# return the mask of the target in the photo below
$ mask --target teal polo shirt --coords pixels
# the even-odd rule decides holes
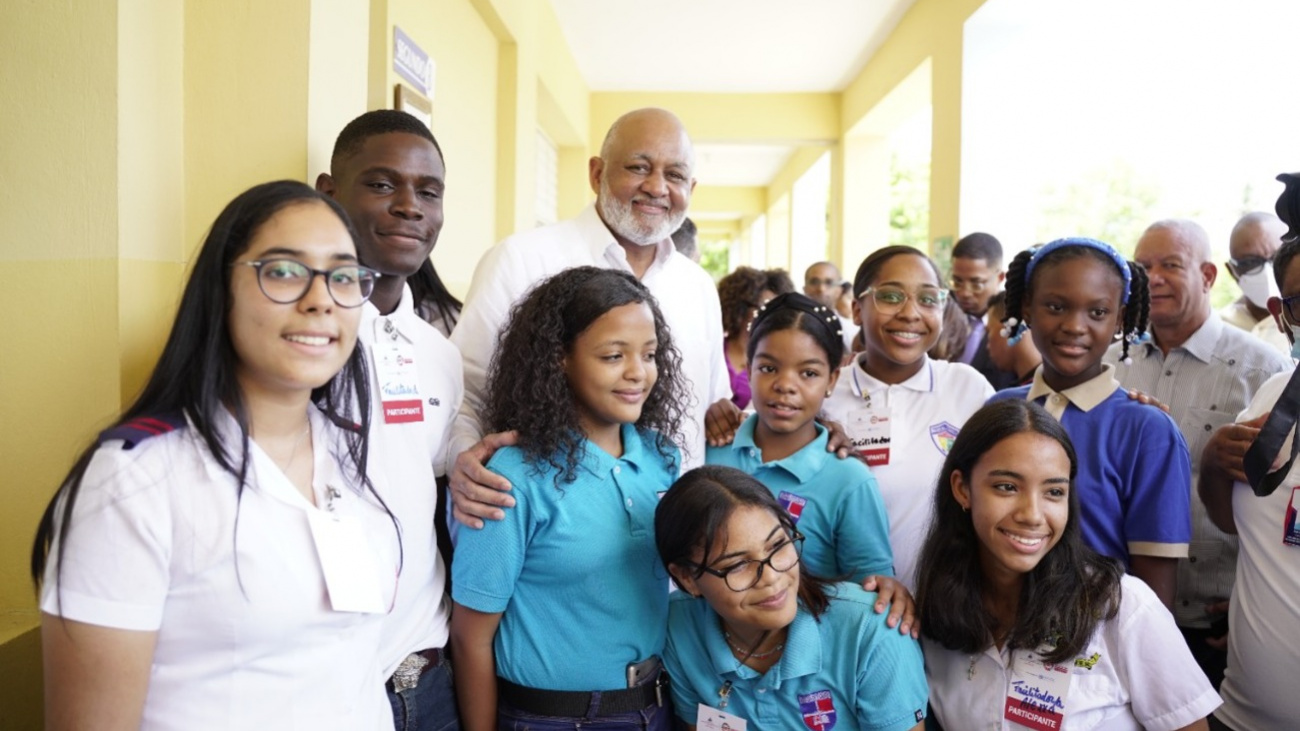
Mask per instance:
[[[751,415],[739,428],[732,443],[728,446],[707,448],[707,464],[734,467],[753,476],[769,488],[790,515],[805,538],[801,559],[808,570],[822,577],[861,580],[870,575],[894,576],[887,514],[875,479],[866,465],[857,458],[842,459],[826,451],[829,431],[820,424],[816,425],[817,435],[811,443],[784,459],[765,463],[753,437],[758,415]]]
[[[625,424],[622,430],[624,455],[616,459],[589,441],[574,482],[555,484],[556,469],[527,462],[518,447],[499,449],[486,466],[511,481],[515,507],[505,510],[504,521],[486,521],[483,530],[461,530],[453,562],[453,599],[462,605],[484,613],[503,613],[494,642],[497,675],[517,684],[540,689],[588,691],[626,688],[626,665],[663,653],[669,580],[656,552],[653,526],[658,497],[676,479],[677,452],[668,460],[654,447],[652,435]]]
[[[890,731],[911,729],[923,720],[929,694],[919,642],[886,626],[885,615],[874,614],[875,594],[848,582],[833,585],[836,594],[819,621],[801,607],[789,629],[781,660],[763,675],[739,663],[725,642],[719,618],[706,601],[677,591],[670,602],[667,643],[664,654],[677,716],[689,724],[696,724],[699,703],[719,708],[719,689],[729,680],[732,684],[725,711],[745,719],[751,729],[803,729],[847,731],[866,729]]]

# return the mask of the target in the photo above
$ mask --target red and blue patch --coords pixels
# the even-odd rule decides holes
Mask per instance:
[[[942,454],[947,455],[959,433],[959,429],[951,424],[945,421],[930,426],[929,431],[932,441]]]
[[[778,494],[778,501],[790,516],[793,522],[797,524],[804,509],[807,503],[807,499],[789,492],[783,491]]]
[[[834,728],[837,720],[837,713],[830,690],[822,690],[807,694],[801,694],[797,696],[802,716],[806,727],[815,731],[829,731]]]

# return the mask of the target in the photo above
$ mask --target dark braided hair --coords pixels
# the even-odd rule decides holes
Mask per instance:
[[[1122,347],[1121,360],[1127,361],[1130,345],[1145,338],[1148,325],[1150,299],[1147,271],[1136,262],[1128,261],[1129,279],[1128,291],[1122,294],[1121,301],[1125,300],[1122,327]],[[1006,307],[1002,321],[1010,335],[1022,334],[1026,328],[1023,313],[1025,305],[1032,291],[1032,281],[1025,281],[1029,266],[1041,246],[1019,252],[1008,266],[1005,289]],[[1109,246],[1089,239],[1062,239],[1047,245],[1056,247],[1034,262],[1034,273],[1041,272],[1043,268],[1065,261],[1087,256],[1110,266],[1123,280],[1123,274],[1116,259],[1106,252],[1115,252]],[[1098,246],[1106,246],[1105,251]]]
[[[654,359],[658,377],[645,401],[635,427],[662,456],[672,460],[690,399],[680,356],[654,296],[631,273],[583,265],[567,269],[539,283],[513,306],[509,319],[500,334],[487,377],[483,420],[493,432],[518,430],[518,446],[536,473],[542,474],[547,466],[556,470],[556,487],[575,481],[587,438],[581,427],[575,397],[562,364],[579,336],[608,311],[627,304],[647,304],[652,313],[657,344]]]
[[[840,320],[834,311],[800,293],[791,292],[777,296],[760,308],[750,326],[750,337],[747,348],[747,361],[752,361],[759,342],[770,333],[793,329],[799,330],[809,335],[825,352],[829,366],[834,371],[842,361],[844,348]]]

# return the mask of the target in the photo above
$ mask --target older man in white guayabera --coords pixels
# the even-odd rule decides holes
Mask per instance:
[[[567,268],[582,265],[621,269],[636,275],[657,299],[683,361],[681,371],[690,378],[693,403],[681,437],[684,470],[702,464],[704,453],[704,418],[710,403],[732,396],[723,356],[720,306],[713,279],[698,265],[676,251],[671,238],[685,218],[695,181],[693,145],[679,119],[666,109],[646,108],[624,114],[609,129],[599,155],[589,160],[589,182],[598,199],[574,219],[510,236],[489,251],[477,266],[463,313],[451,340],[462,350],[467,395],[453,431],[450,453],[456,456],[450,479],[457,521],[477,529],[483,518],[501,519],[500,507],[513,505],[506,481],[483,466],[497,448],[514,442],[512,434],[485,434],[478,416],[486,376],[497,337],[514,303],[534,284]]]
[[[1205,229],[1190,220],[1166,220],[1150,225],[1138,242],[1134,259],[1149,272],[1151,341],[1130,348],[1131,364],[1121,363],[1119,345],[1111,347],[1106,359],[1117,367],[1115,375],[1124,388],[1143,391],[1167,405],[1187,443],[1192,458],[1190,491],[1195,489],[1205,445],[1217,428],[1231,423],[1269,376],[1290,368],[1290,359],[1241,329],[1227,325],[1211,308],[1209,294],[1217,275]],[[1217,690],[1222,679],[1227,656],[1222,646],[1228,599],[1235,579],[1237,539],[1220,531],[1210,520],[1203,503],[1192,493],[1193,532],[1188,558],[1178,559],[1177,590],[1173,612],[1193,654]],[[1246,445],[1242,447],[1234,462],[1239,465]]]

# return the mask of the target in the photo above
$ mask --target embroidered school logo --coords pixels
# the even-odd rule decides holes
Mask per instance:
[[[778,496],[778,501],[783,508],[787,511],[793,522],[797,524],[806,505],[807,499],[789,492],[783,491]]]
[[[829,690],[822,690],[807,694],[801,694],[797,696],[804,722],[807,728],[817,731],[830,731],[835,726],[837,719],[837,713]]]
[[[942,454],[947,455],[949,452],[959,432],[958,428],[945,421],[930,426],[929,431],[934,444]]]
[[[1093,653],[1090,657],[1084,658],[1078,658],[1074,660],[1074,667],[1084,668],[1088,670],[1092,670],[1101,657],[1099,653]]]

